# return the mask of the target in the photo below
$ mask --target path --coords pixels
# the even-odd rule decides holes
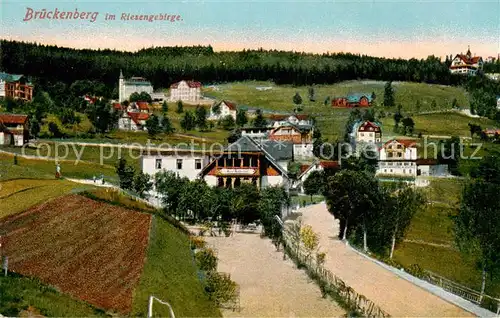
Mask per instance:
[[[327,253],[325,266],[357,292],[371,300],[394,317],[428,317],[432,316],[439,317],[469,317],[473,315],[429,292],[401,278],[354,251],[337,239],[338,229],[338,223],[328,211],[325,204],[321,203],[301,210],[303,223],[311,225],[320,235],[320,248]]]
[[[241,312],[227,310],[223,310],[224,317],[337,317],[342,315],[346,312],[330,299],[322,299],[319,287],[309,279],[304,271],[298,270],[291,260],[283,261],[283,252],[277,252],[275,246],[267,239],[263,239],[257,234],[249,234],[237,233],[232,237],[205,237],[206,241],[216,249],[219,258],[218,271],[232,274],[231,278],[240,285],[240,298]]]

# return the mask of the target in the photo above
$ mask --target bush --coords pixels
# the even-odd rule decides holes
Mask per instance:
[[[194,236],[190,236],[189,239],[191,244],[191,248],[194,249],[202,249],[205,247],[206,243],[204,239],[200,237]]]
[[[217,267],[217,258],[213,250],[209,248],[205,248],[201,250],[197,252],[196,251],[195,258],[196,260],[199,268],[204,271],[209,272],[215,271]]]
[[[229,275],[221,273],[214,272],[210,272],[207,276],[207,284],[205,289],[209,296],[209,299],[213,300],[217,305],[227,303],[235,299],[238,295],[238,286],[235,282],[231,280]]]

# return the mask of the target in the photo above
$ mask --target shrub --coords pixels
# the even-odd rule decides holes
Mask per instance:
[[[208,294],[210,299],[214,301],[219,305],[229,302],[235,299],[238,295],[238,286],[235,282],[231,280],[229,275],[221,273],[214,272],[210,272],[207,276],[207,283],[205,289]]]
[[[194,249],[201,249],[205,247],[206,243],[204,239],[200,237],[194,236],[190,236],[189,239],[191,244],[191,248]]]
[[[209,248],[205,248],[195,253],[195,256],[198,266],[201,270],[209,272],[215,271],[217,267],[217,258],[213,250]]]

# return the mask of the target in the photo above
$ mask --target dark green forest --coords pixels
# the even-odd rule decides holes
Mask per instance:
[[[59,81],[69,84],[77,80],[97,80],[109,87],[116,87],[118,75],[122,68],[126,77],[135,76],[143,76],[150,80],[156,88],[167,87],[172,83],[182,79],[195,79],[205,84],[246,80],[271,80],[278,84],[287,84],[304,85],[334,83],[346,80],[361,79],[370,79],[388,81],[407,81],[433,83],[449,85],[458,85],[463,83],[463,77],[449,73],[447,64],[432,56],[422,60],[387,59],[346,53],[326,54],[315,54],[260,50],[247,50],[239,52],[214,52],[211,46],[146,48],[134,53],[110,50],[84,50],[4,40],[1,43],[1,65],[4,71],[29,75],[50,82]]]

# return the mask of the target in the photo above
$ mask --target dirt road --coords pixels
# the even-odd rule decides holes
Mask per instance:
[[[325,204],[321,204],[310,206],[301,210],[303,224],[310,224],[320,235],[320,248],[327,253],[325,266],[357,292],[371,300],[394,317],[470,317],[474,315],[405,280],[358,254],[338,240],[338,223],[328,211]]]
[[[313,282],[309,280],[305,272],[297,269],[295,265],[289,260],[283,262],[283,252],[277,252],[275,246],[267,239],[261,239],[258,234],[248,234],[236,233],[234,237],[206,237],[207,242],[216,249],[219,258],[218,271],[232,274],[231,278],[240,285],[240,298],[241,312],[234,312],[227,310],[222,311],[225,317],[339,317],[346,312],[330,299],[323,299],[318,286]]]

